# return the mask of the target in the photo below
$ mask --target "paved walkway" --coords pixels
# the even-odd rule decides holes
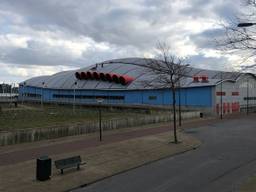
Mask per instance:
[[[208,125],[185,130],[187,132],[198,138],[202,141],[202,145],[197,150],[188,152],[183,154],[164,159],[118,175],[111,177],[88,186],[74,191],[79,192],[120,192],[140,191],[153,192],[167,192],[171,191],[180,192],[232,192],[239,191],[240,184],[246,180],[250,175],[255,174],[256,168],[256,141],[255,137],[256,133],[256,127],[255,120],[256,114],[250,114],[249,116],[237,117],[229,120],[217,121],[212,123],[208,123]]]
[[[169,126],[162,126],[158,127],[134,130],[132,131],[112,134],[103,136],[103,141],[101,142],[98,141],[98,137],[96,138],[92,138],[80,140],[70,141],[62,143],[52,144],[48,146],[44,146],[36,147],[28,149],[15,151],[11,152],[3,152],[4,150],[0,153],[0,166],[9,165],[34,159],[39,157],[43,155],[54,155],[72,152],[77,151],[84,149],[98,146],[122,141],[135,138],[151,135],[157,134],[165,132],[170,131],[171,127]],[[182,128],[196,127],[219,121],[219,119],[215,119],[201,120],[200,119],[197,121],[187,121],[183,124]],[[232,116],[231,118],[236,118],[236,116]]]

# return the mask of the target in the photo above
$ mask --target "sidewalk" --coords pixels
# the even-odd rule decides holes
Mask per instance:
[[[50,143],[47,145],[40,146],[40,144],[45,142],[38,142],[30,143],[30,145],[34,146],[33,148],[29,147],[26,149],[23,148],[24,145],[22,144],[14,146],[8,146],[0,147],[0,166],[7,165],[15,164],[17,163],[26,161],[37,158],[44,155],[55,155],[77,151],[88,148],[95,147],[102,145],[105,145],[118,142],[141,137],[146,136],[153,135],[166,132],[171,131],[172,127],[170,123],[164,123],[166,124],[155,125],[143,126],[143,128],[138,127],[133,129],[130,128],[111,131],[107,131],[106,133],[103,133],[103,141],[99,143],[98,133],[94,133],[89,135],[82,136],[78,136],[79,140],[74,137],[75,138],[73,141],[61,142]],[[197,120],[191,120],[184,122],[182,128],[186,128],[196,126],[200,126],[208,123],[214,119],[207,119],[207,121],[202,119]],[[12,150],[16,148],[19,149]],[[59,140],[61,141],[61,137]]]
[[[61,138],[53,140],[22,144],[7,146],[0,147],[0,166],[13,164],[26,161],[37,158],[43,155],[55,155],[77,151],[89,148],[118,142],[141,137],[146,136],[153,135],[166,132],[171,131],[172,127],[172,123],[164,123],[160,124],[155,124],[132,128],[120,129],[109,131],[103,132],[103,141],[99,143],[98,133],[94,133],[86,135],[83,135],[66,138]],[[182,129],[201,126],[209,124],[212,122],[221,121],[220,119],[212,118],[208,118],[206,119],[200,119],[188,120],[183,122]],[[238,118],[242,116],[240,115],[226,116],[222,121],[226,119]]]
[[[80,168],[79,172],[75,169],[64,170],[64,174],[62,176],[59,170],[57,170],[53,164],[52,169],[52,175],[50,180],[43,182],[37,181],[35,180],[36,168],[36,163],[35,159],[30,160],[11,165],[0,166],[0,191],[17,192],[46,192],[44,191],[53,192],[58,192],[65,191],[89,184],[105,178],[146,164],[172,155],[181,153],[195,148],[200,145],[200,142],[192,137],[179,132],[179,137],[182,143],[178,144],[169,143],[172,137],[168,132],[154,135],[146,136],[133,139],[88,148],[76,151],[64,153],[57,155],[51,155],[52,161],[59,159],[76,155],[80,155],[83,161],[88,163]]]
[[[173,139],[171,130],[169,124],[153,125],[105,132],[102,143],[98,141],[98,133],[85,136],[80,136],[69,138],[63,138],[52,142],[48,141],[4,147],[0,148],[0,191],[16,192],[17,191],[36,192],[45,191],[65,191],[83,185],[91,183],[104,178],[166,157],[193,149],[200,145],[200,141],[192,137],[181,132],[178,132],[179,139],[183,142],[177,145],[169,142]],[[44,182],[39,182],[35,180],[35,158],[44,154],[48,154],[54,160],[75,155],[80,155],[88,163],[78,171],[73,169],[64,171],[64,175],[60,175],[59,171],[53,166],[51,180]],[[185,121],[182,128],[192,128],[210,124],[217,121],[216,119],[202,119],[198,120]]]

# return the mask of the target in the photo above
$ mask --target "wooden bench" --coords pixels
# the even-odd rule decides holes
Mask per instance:
[[[68,168],[77,167],[77,171],[78,170],[80,169],[80,165],[82,165],[86,164],[86,162],[82,162],[81,159],[81,157],[79,156],[74,156],[72,157],[71,157],[63,159],[56,160],[55,163],[56,168],[61,170],[61,174],[63,174],[63,170]]]

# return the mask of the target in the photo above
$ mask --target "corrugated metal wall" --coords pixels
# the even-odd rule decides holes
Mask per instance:
[[[171,91],[167,89],[155,90],[125,90],[121,91],[115,90],[59,90],[43,88],[39,88],[26,86],[19,89],[20,93],[19,99],[26,101],[41,101],[41,93],[43,93],[43,101],[48,102],[55,102],[74,103],[74,92],[75,94],[75,103],[96,103],[96,97],[105,97],[104,103],[111,104],[111,103],[115,104],[119,103],[130,104],[139,104],[162,105],[167,105],[171,104],[173,99]],[[192,106],[212,108],[212,87],[205,87],[183,88],[180,93],[181,103],[182,106]],[[176,103],[179,104],[179,92],[177,89],[176,94]]]

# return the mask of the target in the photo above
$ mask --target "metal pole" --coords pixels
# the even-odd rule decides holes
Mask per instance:
[[[12,104],[12,82],[10,85],[10,104]]]
[[[44,82],[42,83],[41,94],[41,107],[43,107],[43,92]]]
[[[75,106],[76,98],[75,93],[76,95],[75,91],[76,93],[76,88],[77,82],[74,83],[73,96],[73,115],[75,112]]]
[[[246,112],[247,116],[249,113],[249,78],[247,78],[247,101]]]
[[[41,108],[43,105],[43,94],[42,96],[43,92],[43,86],[41,89]]]
[[[100,102],[99,113],[99,123],[100,137],[100,141],[102,141],[102,133],[101,120],[101,104]]]
[[[24,102],[24,94],[25,86],[25,82],[24,85],[22,87],[22,93],[21,91],[22,97],[22,106]]]
[[[220,84],[221,88],[221,96],[220,101],[221,105],[219,106],[221,107],[220,112],[220,118],[223,119],[223,99],[222,98],[223,94],[222,85],[223,80],[222,71],[221,73],[221,86]]]
[[[181,118],[182,120],[181,113],[181,94],[180,81],[179,83],[179,126],[181,126]]]
[[[75,87],[73,90],[73,115],[75,112]]]

